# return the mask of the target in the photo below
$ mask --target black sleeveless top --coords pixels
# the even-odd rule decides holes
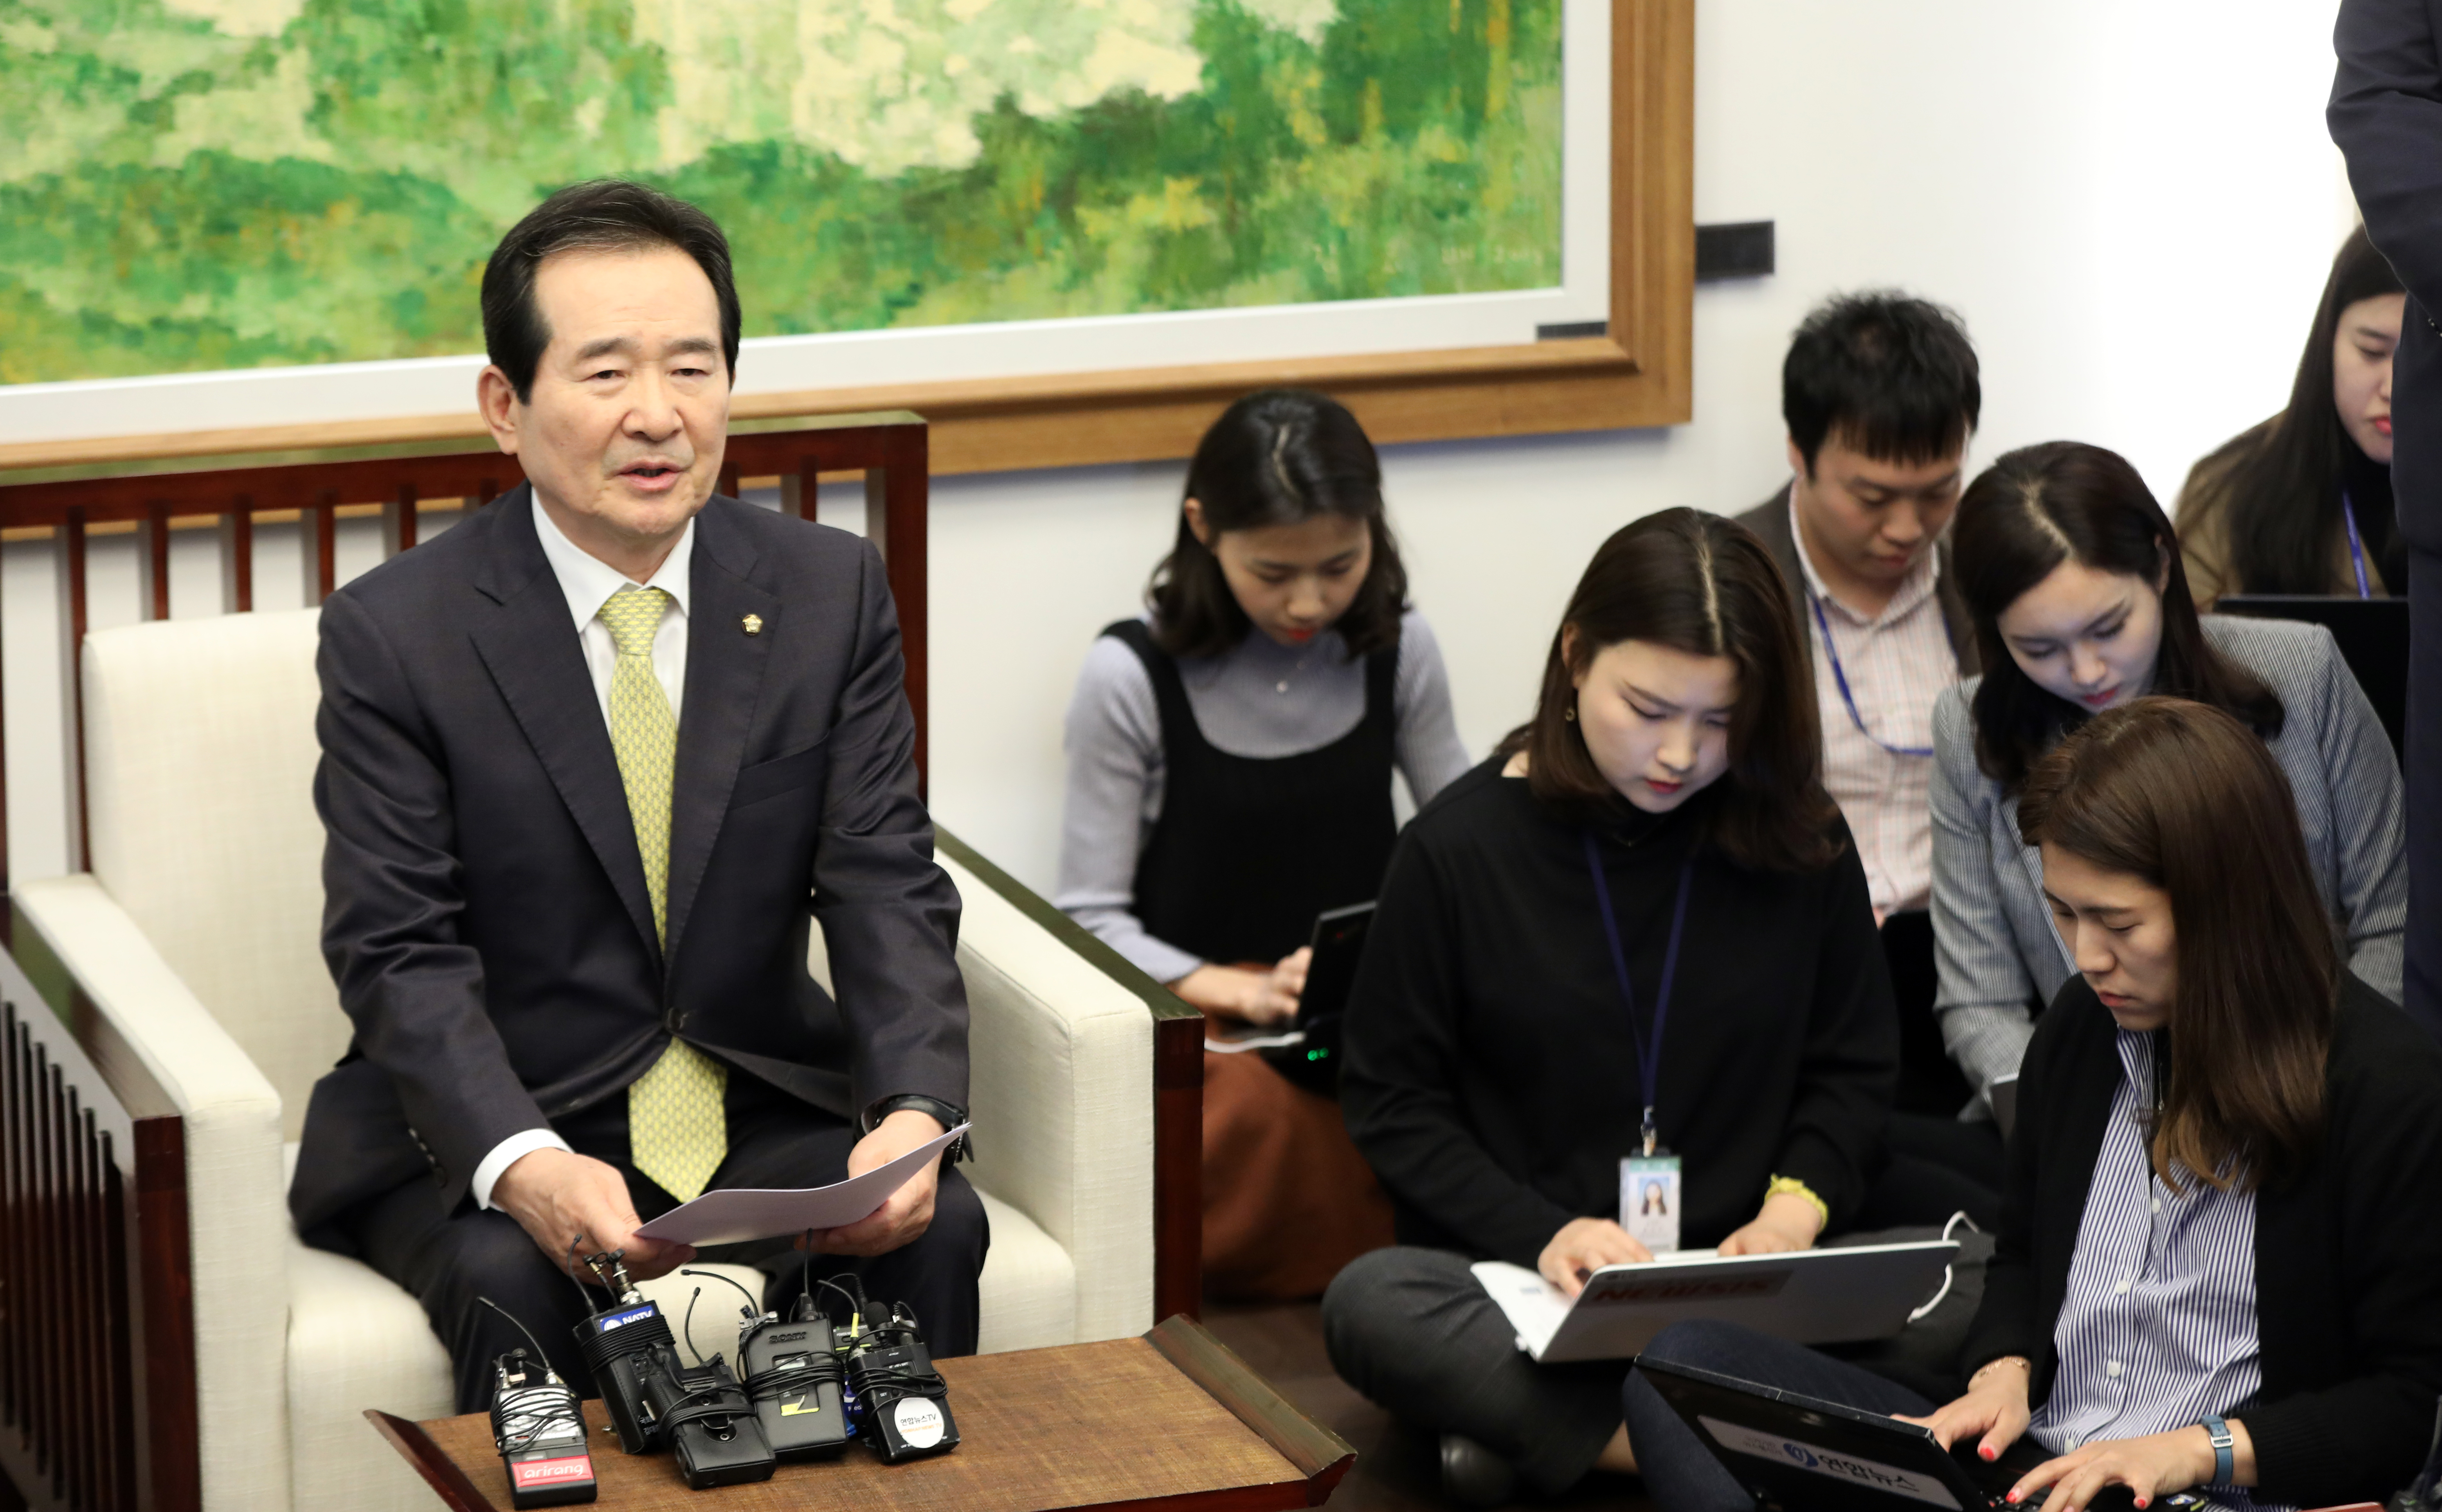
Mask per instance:
[[[1355,730],[1323,747],[1287,756],[1261,758],[1226,754],[1208,743],[1196,723],[1175,661],[1156,645],[1145,623],[1128,619],[1103,631],[1128,646],[1145,665],[1155,691],[1162,734],[1166,781],[1160,813],[1133,879],[1135,913],[1153,936],[1217,964],[1271,963],[1307,943],[1318,913],[1375,899],[1397,832],[1391,787],[1394,752],[1394,682],[1397,659],[1396,643],[1365,659],[1365,711]]]

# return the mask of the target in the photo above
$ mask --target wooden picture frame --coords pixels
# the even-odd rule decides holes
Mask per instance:
[[[1610,315],[1606,334],[1513,345],[751,394],[735,401],[738,421],[844,411],[913,409],[930,421],[935,475],[1157,460],[1186,456],[1219,408],[1251,389],[1278,383],[1323,389],[1349,404],[1378,443],[1470,438],[1680,424],[1689,419],[1692,352],[1694,0],[1612,0]],[[458,414],[0,446],[0,470],[143,459],[453,440],[483,434],[472,407]]]

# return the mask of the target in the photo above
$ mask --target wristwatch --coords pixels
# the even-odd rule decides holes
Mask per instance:
[[[2214,1455],[2214,1470],[2208,1485],[2217,1487],[2229,1487],[2234,1473],[2234,1437],[2225,1417],[2208,1414],[2201,1419],[2199,1425],[2207,1431]]]
[[[893,1112],[902,1109],[912,1109],[927,1114],[936,1120],[946,1133],[969,1121],[968,1110],[935,1098],[920,1094],[900,1094],[879,1100],[866,1107],[862,1119],[863,1132],[869,1133]],[[970,1157],[969,1136],[962,1135],[945,1150],[945,1157],[952,1164]]]

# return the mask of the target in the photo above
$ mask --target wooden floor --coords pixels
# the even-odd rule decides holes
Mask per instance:
[[[1404,1429],[1338,1378],[1325,1357],[1318,1303],[1252,1304],[1207,1303],[1203,1315],[1204,1324],[1309,1416],[1339,1433],[1358,1450],[1358,1462],[1327,1503],[1332,1512],[1446,1512],[1449,1505],[1439,1494],[1435,1446],[1431,1436]],[[1636,1480],[1595,1472],[1569,1495],[1550,1502],[1522,1497],[1516,1505],[1538,1512],[1651,1512]]]

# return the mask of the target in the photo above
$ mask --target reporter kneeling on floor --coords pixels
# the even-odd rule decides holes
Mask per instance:
[[[2395,1005],[2346,971],[2318,893],[2287,780],[2264,743],[2226,712],[2185,701],[2155,697],[2100,715],[2035,762],[2019,809],[2025,842],[2040,847],[2047,901],[2077,968],[2040,1022],[2025,1058],[2001,1232],[1965,1357],[1967,1394],[1941,1407],[1853,1366],[1726,1324],[1680,1324],[1658,1337],[1646,1355],[1928,1424],[1942,1442],[2016,1469],[2020,1500],[2049,1489],[2049,1512],[2077,1512],[2116,1485],[2139,1500],[2207,1485],[2221,1503],[2261,1508],[2378,1501],[2410,1481],[2422,1463],[2442,1380],[2442,1050]],[[1753,1500],[1639,1375],[1625,1386],[1627,1429],[1658,1505],[1746,1510]]]

